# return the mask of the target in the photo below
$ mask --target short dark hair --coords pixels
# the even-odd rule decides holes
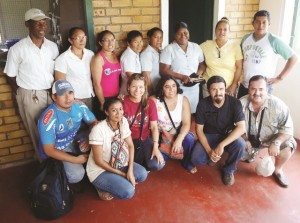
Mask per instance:
[[[261,11],[257,11],[254,16],[253,18],[253,22],[254,22],[256,18],[262,16],[266,16],[269,22],[271,21],[269,20],[271,20],[269,11],[265,10],[259,10]]]
[[[72,38],[72,37],[77,30],[81,30],[82,31],[86,34],[85,30],[83,28],[79,27],[72,27],[71,29],[70,27],[68,34],[68,38]]]
[[[249,81],[249,87],[251,83],[251,82],[260,80],[264,80],[267,86],[268,81],[267,83],[267,78],[265,76],[261,75],[254,75],[256,76],[252,76]]]
[[[184,28],[188,30],[189,30],[188,27],[187,23],[183,22],[177,22],[179,23],[175,24],[173,31],[174,29],[174,36],[178,31],[179,29]]]
[[[126,42],[127,40],[128,43],[132,43],[131,42],[134,38],[139,37],[139,36],[143,38],[142,33],[137,30],[133,30],[131,31],[127,34]]]
[[[210,90],[210,86],[215,83],[224,83],[226,89],[226,83],[223,77],[219,76],[215,75],[217,76],[213,76],[208,79],[207,84],[207,88],[208,92]]]
[[[107,113],[111,105],[116,103],[119,102],[122,104],[122,103],[121,99],[120,99],[116,97],[110,97],[112,98],[107,98],[104,103],[103,106],[104,111],[107,111]]]
[[[149,38],[153,36],[155,32],[158,32],[156,31],[163,33],[162,29],[161,29],[157,27],[153,27],[152,29],[148,30],[147,34],[147,38],[148,36]]]
[[[182,94],[183,92],[183,91],[180,87],[179,83],[177,82],[175,78],[170,75],[163,75],[159,81],[155,89],[155,94],[156,98],[157,98],[161,101],[163,101],[164,97],[163,90],[163,88],[165,84],[168,80],[173,80],[176,84],[177,90],[177,94]]]

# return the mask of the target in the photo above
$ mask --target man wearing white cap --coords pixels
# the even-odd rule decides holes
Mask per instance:
[[[38,133],[36,125],[39,117],[43,110],[52,102],[49,91],[54,80],[53,74],[54,72],[54,61],[59,53],[56,44],[46,39],[45,36],[47,28],[47,23],[46,19],[51,19],[45,15],[44,12],[38,9],[32,8],[25,13],[25,24],[29,31],[29,35],[11,47],[8,53],[6,65],[4,71],[8,78],[7,79],[16,94],[16,99],[18,106],[20,115],[23,121],[25,127],[31,138],[34,148],[37,154],[38,148],[37,144],[38,140]]]
[[[58,80],[53,84],[52,91],[52,98],[54,102],[43,112],[38,121],[38,130],[40,135],[39,146],[39,154],[41,159],[43,160],[50,157],[63,162],[68,180],[68,182],[72,184],[80,182],[83,179],[85,172],[83,165],[87,160],[89,154],[84,154],[90,150],[88,139],[89,131],[79,131],[82,120],[91,127],[98,122],[93,114],[83,102],[74,100],[74,89],[68,81],[64,80]]]

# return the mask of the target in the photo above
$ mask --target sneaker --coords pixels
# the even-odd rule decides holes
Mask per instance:
[[[233,174],[223,173],[222,180],[225,185],[230,186],[234,184],[234,176]]]

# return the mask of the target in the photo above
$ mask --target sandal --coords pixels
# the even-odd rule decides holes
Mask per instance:
[[[190,170],[188,171],[192,174],[195,174],[197,171],[197,167],[194,167]]]
[[[114,198],[110,193],[102,191],[97,189],[97,192],[100,199],[106,201],[112,200]]]

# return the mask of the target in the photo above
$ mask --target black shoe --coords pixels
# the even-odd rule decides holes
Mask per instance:
[[[234,181],[234,176],[233,174],[223,173],[222,178],[223,183],[227,186],[229,186],[233,185],[235,180]]]

